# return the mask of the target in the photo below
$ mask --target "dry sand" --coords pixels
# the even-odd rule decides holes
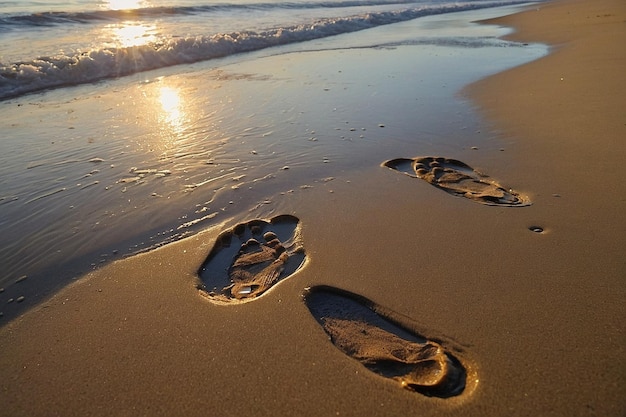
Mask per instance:
[[[470,165],[480,165],[490,175],[527,193],[535,204],[521,208],[484,206],[420,184],[418,180],[378,167],[299,191],[253,216],[268,218],[276,214],[292,214],[301,220],[307,263],[299,272],[253,302],[230,306],[215,305],[197,293],[196,274],[219,233],[237,221],[233,218],[189,239],[109,265],[57,294],[54,298],[0,329],[0,415],[39,415],[304,415],[621,416],[626,412],[626,364],[624,351],[625,243],[623,183],[619,173],[625,160],[626,114],[625,40],[626,4],[621,0],[564,0],[535,6],[526,12],[497,21],[518,28],[516,39],[547,42],[556,46],[550,56],[482,81],[466,89],[491,119],[495,138],[507,152],[477,150]],[[414,319],[430,335],[441,334],[461,348],[460,360],[477,375],[470,391],[449,399],[431,398],[402,389],[397,382],[375,375],[334,347],[301,298],[305,287],[324,284],[347,289]],[[543,227],[544,233],[530,232],[531,225]]]

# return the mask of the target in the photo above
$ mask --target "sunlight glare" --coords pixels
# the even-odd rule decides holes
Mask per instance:
[[[123,25],[110,25],[107,27],[112,33],[113,37],[115,40],[115,46],[128,47],[145,45],[156,40],[154,33],[156,31],[156,27],[133,24],[127,24]]]
[[[108,8],[112,10],[122,10],[135,9],[139,8],[143,6],[144,0],[108,0]]]
[[[159,95],[159,101],[164,112],[164,120],[176,130],[180,129],[183,124],[184,115],[181,109],[181,99],[178,91],[171,87],[164,86],[160,88]]]

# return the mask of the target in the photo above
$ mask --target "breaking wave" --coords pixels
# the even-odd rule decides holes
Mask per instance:
[[[256,32],[250,31],[172,38],[165,41],[130,47],[110,47],[75,53],[40,57],[28,61],[5,64],[0,63],[0,100],[52,88],[82,84],[180,64],[187,64],[276,46],[302,42],[414,19],[422,16],[506,5],[510,5],[512,1],[449,4],[432,7],[413,8],[397,11],[369,13],[350,17],[320,19],[309,24],[302,24]],[[54,20],[70,19],[77,20],[116,18],[120,13],[130,13],[129,11],[102,11],[93,13],[74,13],[69,17],[61,13],[50,13],[38,18],[38,24],[50,24]],[[339,5],[392,4],[366,0],[337,3],[281,3],[279,7],[326,7]],[[173,9],[161,8],[136,10],[131,13],[160,13],[197,13],[199,6]],[[251,4],[239,6],[230,4],[204,7],[255,7]],[[35,19],[32,14],[23,19]],[[271,7],[264,3],[257,7]]]

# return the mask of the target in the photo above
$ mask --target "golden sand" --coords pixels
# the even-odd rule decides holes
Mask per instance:
[[[233,225],[231,218],[194,237],[104,267],[0,329],[0,414],[8,416],[96,415],[351,416],[443,415],[466,416],[622,416],[626,410],[626,365],[624,349],[625,245],[623,178],[626,95],[626,4],[621,0],[564,0],[531,6],[526,12],[489,22],[516,27],[515,39],[553,44],[550,56],[478,82],[464,90],[489,118],[496,138],[507,143],[506,152],[476,156],[488,174],[528,194],[534,205],[526,207],[490,207],[417,185],[418,180],[378,167],[299,192],[297,204],[278,203],[274,210],[299,217],[308,260],[306,266],[253,302],[227,306],[210,303],[196,289],[197,273],[219,234]],[[326,284],[356,293],[411,318],[431,334],[438,331],[463,349],[463,359],[472,365],[473,391],[450,398],[431,398],[401,388],[397,381],[372,373],[335,347],[302,300],[305,287]]]

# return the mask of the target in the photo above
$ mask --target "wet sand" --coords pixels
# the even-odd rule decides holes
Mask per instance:
[[[377,165],[332,179],[311,179],[309,186],[297,189],[251,211],[250,218],[268,219],[281,214],[294,215],[301,223],[301,237],[307,259],[303,267],[256,300],[234,305],[216,305],[198,292],[198,271],[211,251],[218,235],[242,220],[223,217],[211,228],[190,238],[103,267],[0,329],[1,415],[381,415],[433,415],[490,416],[517,415],[620,416],[626,409],[626,358],[623,345],[625,284],[623,200],[620,169],[624,159],[624,117],[626,81],[623,75],[626,8],[620,0],[565,0],[531,7],[529,11],[495,21],[518,28],[516,39],[551,43],[555,48],[550,56],[488,78],[463,90],[486,116],[493,135],[478,148],[451,155],[426,155],[418,148],[413,155],[381,154],[381,159],[441,156],[459,159],[529,198],[533,204],[525,207],[489,206],[444,192],[423,181]],[[370,371],[333,345],[304,300],[305,288],[324,285],[344,289],[411,319],[411,329],[454,353],[472,379],[463,393],[446,398],[431,397],[402,388],[398,381]]]

